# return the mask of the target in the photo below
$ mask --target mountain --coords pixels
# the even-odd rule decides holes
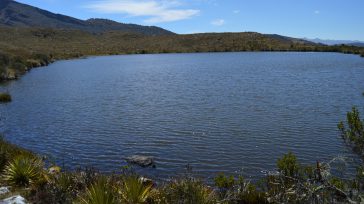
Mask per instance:
[[[114,21],[103,19],[96,19],[82,20],[67,16],[59,14],[52,13],[48,11],[24,4],[11,0],[0,0],[0,26],[15,27],[37,27],[42,28],[42,27],[58,29],[67,29],[80,30],[94,33],[98,33],[108,31],[116,31],[131,32],[138,33],[146,35],[173,35],[174,33],[164,29],[154,26],[144,26],[133,24],[127,24],[119,23]]]
[[[305,40],[310,41],[315,43],[319,43],[327,45],[341,45],[343,44],[357,46],[356,44],[362,44],[363,46],[364,42],[359,41],[345,40],[333,40],[321,39],[317,38],[313,39],[303,38]]]

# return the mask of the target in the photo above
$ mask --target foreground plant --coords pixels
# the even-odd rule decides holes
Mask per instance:
[[[82,197],[80,203],[87,204],[115,204],[117,203],[116,194],[113,187],[110,184],[105,177],[101,177],[97,182],[93,184],[86,190],[86,194]]]
[[[128,176],[124,176],[122,179],[122,185],[119,190],[119,195],[120,193],[123,202],[130,204],[140,204],[145,203],[150,196],[151,194],[152,187],[152,183],[144,183],[138,176],[134,175],[130,175]]]
[[[264,192],[259,192],[253,184],[249,181],[244,179],[242,175],[237,178],[230,176],[225,176],[222,172],[216,177],[214,178],[215,184],[219,197],[219,201],[222,203],[268,203]]]
[[[4,180],[9,184],[14,186],[25,187],[35,184],[40,181],[44,178],[42,173],[43,171],[43,164],[41,160],[40,159],[25,155],[21,155],[19,156],[18,156],[5,167],[4,174]]]
[[[347,113],[347,125],[344,125],[344,122],[340,122],[338,125],[338,129],[341,131],[343,139],[349,144],[353,146],[354,151],[363,156],[364,152],[364,121],[361,121],[360,114],[357,108],[353,106],[352,111],[351,111]]]
[[[217,202],[217,198],[213,190],[208,187],[198,180],[191,178],[182,179],[173,181],[167,185],[162,189],[165,197],[166,203],[191,204],[193,203],[204,204],[211,204]]]

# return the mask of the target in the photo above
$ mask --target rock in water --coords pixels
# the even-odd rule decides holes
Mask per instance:
[[[138,165],[142,167],[147,167],[153,165],[154,165],[154,158],[150,156],[134,155],[129,157],[128,158],[127,156],[126,161],[129,163]]]

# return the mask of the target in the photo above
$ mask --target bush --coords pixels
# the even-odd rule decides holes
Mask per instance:
[[[0,93],[0,102],[4,103],[7,102],[11,102],[12,100],[11,95],[8,93]]]
[[[162,189],[164,198],[167,203],[171,203],[190,204],[194,203],[205,204],[216,203],[216,196],[213,190],[212,190],[206,186],[201,182],[192,178],[188,178],[186,179],[177,180],[171,182]]]
[[[141,204],[146,202],[146,201],[150,196],[151,195],[152,183],[146,184],[144,184],[142,180],[138,177],[135,175],[131,175],[127,176],[122,177],[122,185],[119,191],[122,201],[129,204]]]
[[[299,165],[297,161],[296,157],[293,153],[289,152],[289,153],[284,155],[281,159],[278,159],[277,164],[278,170],[285,176],[292,177],[296,177],[299,171]]]
[[[3,135],[0,134],[0,172],[2,172],[5,166],[16,157],[20,155],[26,155],[29,157],[34,157],[34,155],[30,152],[11,144],[4,140]]]
[[[24,155],[19,155],[21,156],[18,156],[5,167],[4,174],[4,180],[13,186],[26,187],[30,185],[37,184],[37,182],[41,181],[42,179],[43,163],[37,158],[32,157]]]
[[[113,189],[112,185],[110,185],[108,181],[105,177],[101,177],[97,182],[92,185],[86,190],[86,194],[81,198],[81,203],[88,204],[113,204],[117,203],[116,194],[115,190]]]
[[[352,111],[351,111],[347,113],[347,126],[345,126],[344,122],[341,121],[338,125],[338,128],[340,131],[344,140],[348,143],[352,145],[354,151],[363,156],[364,152],[364,121],[361,121],[360,114],[357,108],[353,106]]]
[[[241,176],[240,175],[237,179],[232,176],[228,177],[221,173],[221,174],[214,178],[215,184],[215,185],[218,189],[220,200],[226,201],[229,203],[267,203],[266,195],[262,192],[257,191],[255,186],[248,181],[247,181]]]

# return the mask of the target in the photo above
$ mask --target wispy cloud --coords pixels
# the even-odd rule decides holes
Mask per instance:
[[[234,10],[233,13],[236,14],[240,13],[240,10]]]
[[[319,10],[315,10],[314,13],[315,14],[317,15],[321,13],[320,12]]]
[[[109,13],[118,14],[124,14],[136,17],[147,17],[143,22],[150,23],[157,23],[177,21],[186,19],[190,18],[199,14],[200,10],[190,9],[180,9],[181,3],[174,0],[169,1],[163,0],[105,0],[103,1],[95,1],[85,6],[85,7],[97,12]]]
[[[223,19],[218,19],[211,21],[211,25],[217,26],[221,26],[225,24],[225,20]]]

